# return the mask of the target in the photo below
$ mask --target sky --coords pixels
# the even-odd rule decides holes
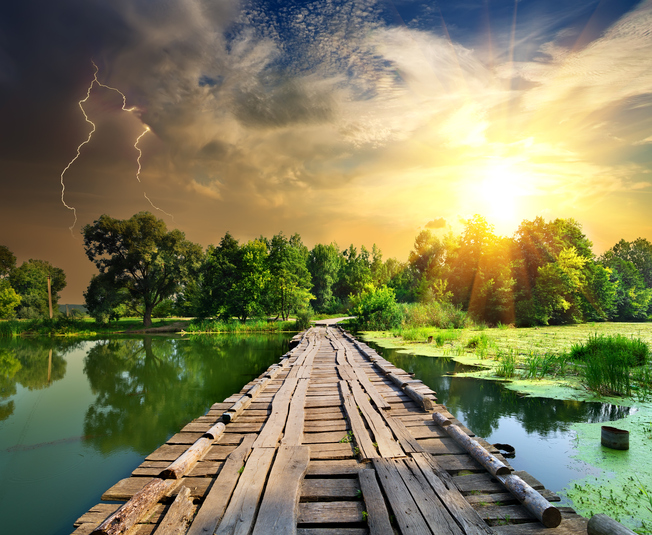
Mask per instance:
[[[482,214],[501,235],[511,236],[523,219],[571,217],[579,221],[598,255],[621,239],[652,238],[652,1],[600,0],[395,0],[288,0],[27,0],[0,3],[0,245],[8,245],[20,262],[37,257],[65,270],[69,285],[61,294],[61,303],[79,303],[95,269],[84,253],[80,230],[103,214],[122,219],[147,209],[203,247],[217,243],[228,230],[241,242],[278,233],[299,233],[307,246],[335,241],[342,247],[378,244],[386,258],[405,260],[416,235],[426,227],[436,233],[459,232],[465,219]]]

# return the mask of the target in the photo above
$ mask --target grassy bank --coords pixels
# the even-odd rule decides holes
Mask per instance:
[[[193,334],[210,333],[237,333],[241,334],[248,333],[277,332],[291,332],[298,331],[295,320],[285,321],[273,321],[254,319],[243,322],[235,320],[231,321],[209,320],[193,320],[183,331]]]
[[[228,322],[212,320],[191,320],[187,318],[174,318],[154,319],[151,327],[144,328],[141,318],[125,318],[106,324],[99,324],[89,318],[78,319],[64,318],[58,318],[51,320],[14,320],[0,321],[0,337],[31,336],[92,336],[102,334],[111,334],[163,330],[169,326],[171,332],[184,332],[196,334],[205,333],[243,333],[289,332],[298,331],[295,320],[287,321],[248,320],[244,323],[235,320]]]

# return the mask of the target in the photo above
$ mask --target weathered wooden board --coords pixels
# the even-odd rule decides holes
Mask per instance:
[[[360,501],[339,501],[335,502],[308,502],[299,504],[299,509],[298,524],[318,524],[323,523],[330,524],[357,523],[363,521],[363,503]]]
[[[307,469],[310,457],[310,448],[306,446],[291,446],[281,445],[271,471],[269,480],[263,496],[252,535],[281,534],[295,535],[298,515],[299,491],[303,477]]]
[[[349,383],[342,380],[339,384],[342,397],[344,401],[344,405],[356,444],[359,449],[362,459],[371,459],[379,456],[371,438],[359,413],[353,395],[350,390]]]
[[[275,448],[254,448],[245,465],[244,471],[239,479],[229,504],[216,530],[214,535],[248,535],[253,524],[258,504],[275,452]]]
[[[327,501],[336,500],[355,499],[359,497],[360,489],[357,479],[353,478],[335,478],[323,479],[309,478],[303,480],[301,487],[301,501]]]
[[[392,527],[387,508],[381,491],[376,478],[376,474],[374,470],[363,470],[359,472],[359,482],[367,513],[368,514],[367,521],[371,535],[394,535],[394,531]]]

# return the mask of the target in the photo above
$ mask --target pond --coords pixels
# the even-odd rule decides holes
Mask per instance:
[[[0,339],[0,481],[0,515],[4,532],[55,535],[72,533],[74,521],[97,502],[104,491],[129,474],[150,453],[192,419],[205,413],[212,403],[228,397],[275,362],[287,351],[289,335],[173,337],[113,337],[109,339]],[[509,460],[515,468],[529,471],[548,488],[558,492],[571,481],[586,476],[593,468],[573,459],[576,437],[569,427],[573,422],[606,421],[624,417],[631,409],[605,404],[521,397],[496,382],[449,376],[462,366],[444,358],[410,356],[378,348],[387,359],[421,379],[438,393],[439,401],[478,435],[492,442],[508,443],[516,448],[516,458]]]
[[[604,403],[529,397],[524,397],[506,388],[499,382],[466,377],[456,377],[452,375],[474,369],[444,357],[432,357],[409,355],[368,342],[368,344],[389,361],[420,379],[437,393],[438,402],[444,404],[452,414],[477,435],[492,443],[508,444],[515,448],[515,457],[507,460],[517,470],[525,470],[543,483],[546,488],[558,492],[568,486],[571,481],[598,474],[599,470],[572,457],[577,453],[577,435],[571,428],[572,424],[582,422],[601,422],[622,419],[637,409]],[[570,503],[562,497],[562,503]]]
[[[101,494],[120,479],[129,476],[145,457],[191,420],[205,413],[211,405],[233,394],[275,362],[287,351],[290,334],[274,335],[179,337],[131,337],[89,340],[67,339],[0,339],[0,502],[3,533],[56,535],[71,534],[76,519],[100,501]]]

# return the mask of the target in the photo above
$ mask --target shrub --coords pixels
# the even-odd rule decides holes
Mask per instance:
[[[296,320],[295,322],[297,330],[301,331],[305,330],[309,328],[311,324],[311,319],[313,315],[313,310],[310,308],[304,308],[297,312],[296,316]]]
[[[352,306],[350,310],[351,315],[356,316],[355,325],[358,329],[371,330],[388,330],[401,324],[402,318],[401,310],[396,302],[394,289],[384,286],[377,288],[369,286],[358,295],[351,298]]]

